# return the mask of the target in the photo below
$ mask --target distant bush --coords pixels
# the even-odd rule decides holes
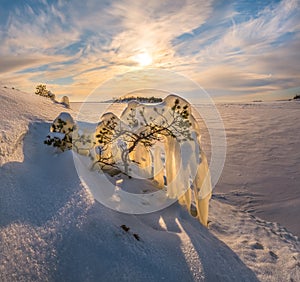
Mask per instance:
[[[50,100],[55,100],[55,93],[54,95],[51,91],[47,90],[46,85],[42,84],[40,84],[36,86],[36,89],[35,94],[38,95],[48,98],[52,99]]]

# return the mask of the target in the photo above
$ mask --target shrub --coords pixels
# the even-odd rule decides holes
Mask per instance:
[[[73,119],[69,113],[63,112],[54,120],[54,121],[52,125],[51,126],[49,134],[48,134],[46,139],[44,142],[44,144],[55,147],[59,148],[62,151],[68,150],[72,148],[72,134],[75,128],[75,124]]]
[[[55,100],[55,93],[54,95],[51,91],[47,90],[46,85],[42,84],[40,84],[36,86],[36,89],[35,94],[38,95],[48,98],[52,99],[50,100]]]

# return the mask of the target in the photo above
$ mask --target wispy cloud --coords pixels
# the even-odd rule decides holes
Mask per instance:
[[[206,29],[191,40],[192,45],[191,50],[197,50],[196,46],[198,43],[198,52],[194,54],[193,58],[197,65],[198,72],[196,76],[203,86],[210,89],[223,89],[223,92],[240,93],[266,93],[285,88],[299,86],[300,66],[294,63],[299,59],[299,40],[299,3],[296,1],[283,1],[275,5],[267,6],[256,15],[245,21],[239,21],[236,23],[235,17],[241,17],[237,13],[230,18],[226,17],[220,19],[232,23],[225,29],[219,29],[214,33],[215,37],[210,37]],[[203,44],[203,37],[208,39]],[[195,78],[192,72],[195,70],[191,69],[191,75]]]
[[[0,22],[0,54],[2,78],[18,83],[18,87],[27,90],[39,81],[47,83],[52,90],[58,94],[68,94],[81,99],[101,83],[117,74],[135,69],[139,66],[135,59],[137,54],[147,52],[153,59],[152,66],[177,71],[190,77],[199,83],[213,95],[247,95],[251,93],[269,94],[276,90],[299,87],[300,75],[299,57],[300,33],[300,12],[299,1],[295,0],[269,1],[247,5],[247,2],[179,0],[171,1],[131,1],[127,0],[109,1],[57,1],[44,0],[39,2],[33,1],[6,6],[7,14],[5,22]]]

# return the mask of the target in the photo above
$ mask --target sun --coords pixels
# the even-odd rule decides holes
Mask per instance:
[[[149,65],[152,64],[153,60],[150,54],[146,52],[142,52],[144,53],[140,53],[135,56],[134,59],[141,67],[144,67]]]

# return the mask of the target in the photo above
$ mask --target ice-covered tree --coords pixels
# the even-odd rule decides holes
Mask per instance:
[[[181,204],[186,206],[189,211],[196,216],[203,225],[207,226],[208,214],[208,205],[212,190],[208,163],[200,144],[200,129],[198,123],[192,113],[191,105],[185,100],[175,95],[169,95],[161,103],[154,105],[144,105],[137,102],[130,102],[119,118],[111,112],[103,115],[96,129],[93,156],[94,168],[98,167],[103,171],[113,175],[117,173],[123,173],[131,177],[145,178],[152,181],[156,187],[166,189],[166,194],[169,198],[178,199]]]
[[[67,108],[70,108],[70,104],[68,96],[64,96],[61,98],[61,102],[59,102]]]
[[[50,128],[50,131],[47,136],[46,140],[44,140],[44,144],[55,147],[63,151],[72,149],[76,152],[83,155],[89,155],[89,151],[92,146],[92,142],[93,142],[91,134],[82,130],[77,128],[75,123],[72,117],[69,113],[62,112],[53,122]]]
[[[147,105],[132,101],[127,106],[119,118],[114,113],[105,113],[98,124],[94,133],[84,127],[76,126],[69,113],[61,113],[52,124],[50,132],[44,144],[55,146],[64,151],[72,148],[76,153],[90,157],[92,161],[91,167],[113,175],[122,173],[130,177],[145,178],[152,182],[155,187],[165,189],[167,197],[179,200],[180,204],[185,205],[192,215],[197,217],[202,224],[207,226],[209,201],[212,191],[209,168],[206,157],[201,148],[199,125],[192,113],[191,105],[185,100],[175,95],[168,95],[161,104]]]
[[[68,150],[72,148],[72,134],[75,128],[75,124],[73,119],[69,113],[63,112],[53,121],[53,122],[50,128],[50,131],[45,141],[43,142],[47,145],[52,146],[58,148],[62,151]]]
[[[134,102],[129,104],[127,112],[123,113],[123,117],[127,120],[120,120],[114,114],[104,115],[96,130],[95,139],[96,145],[96,157],[95,164],[99,164],[102,169],[108,170],[111,168],[121,167],[116,163],[111,148],[116,143],[121,151],[121,159],[123,163],[124,173],[129,175],[129,163],[133,161],[137,162],[132,155],[138,146],[142,145],[146,149],[151,148],[157,141],[161,141],[166,137],[171,137],[175,139],[179,142],[191,139],[190,128],[191,124],[189,120],[189,104],[181,104],[179,99],[175,99],[174,104],[170,107],[154,107],[151,113],[144,106],[140,109],[136,109]]]

